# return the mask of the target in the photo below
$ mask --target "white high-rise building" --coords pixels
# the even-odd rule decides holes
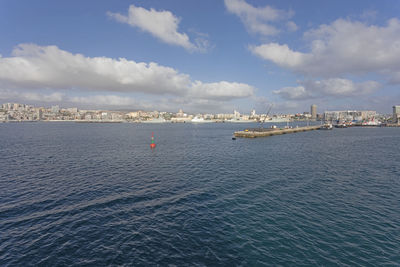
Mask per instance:
[[[317,105],[313,104],[312,106],[311,104],[311,110],[310,115],[311,113],[311,119],[315,120],[317,117]]]
[[[400,121],[400,105],[396,105],[398,106],[393,106],[393,122],[396,123],[396,122],[399,123]]]

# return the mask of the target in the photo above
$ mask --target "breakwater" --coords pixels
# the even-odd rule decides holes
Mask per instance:
[[[316,130],[320,129],[323,126],[319,125],[316,125],[318,126],[310,126],[291,128],[262,128],[246,129],[242,131],[238,131],[234,132],[234,136],[237,137],[250,138],[265,137],[277,135],[287,134],[300,132]]]

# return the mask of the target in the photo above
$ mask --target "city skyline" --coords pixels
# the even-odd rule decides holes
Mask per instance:
[[[279,122],[302,121],[323,121],[328,124],[334,120],[338,122],[343,121],[378,125],[383,122],[397,123],[398,121],[400,106],[393,106],[393,114],[380,114],[372,110],[340,110],[332,111],[326,110],[321,113],[317,113],[317,107],[314,103],[310,107],[310,112],[305,111],[292,114],[275,114],[270,112],[272,105],[266,113],[257,114],[254,108],[249,114],[243,113],[233,110],[233,113],[212,113],[208,112],[192,113],[185,112],[181,109],[177,112],[158,110],[149,111],[141,110],[106,110],[102,109],[98,110],[79,109],[76,107],[69,107],[67,108],[56,105],[49,107],[36,107],[32,105],[17,103],[5,103],[0,106],[0,122],[46,121],[62,121],[95,122],[150,122],[154,123],[175,122],[191,122],[195,123],[210,122],[271,122],[275,123]]]
[[[0,5],[0,32],[3,38],[0,47],[0,102],[20,102],[35,105],[75,106],[81,109],[175,110],[181,108],[193,114],[205,111],[212,113],[226,113],[235,110],[248,114],[253,108],[259,113],[265,113],[269,104],[273,103],[275,113],[291,113],[308,111],[312,103],[327,110],[363,110],[372,109],[384,114],[389,114],[393,105],[400,103],[399,85],[400,81],[400,3],[389,1],[338,1],[327,3],[316,1],[257,1],[253,0],[197,1],[84,1],[53,2],[45,0],[33,3],[29,1],[3,1]]]

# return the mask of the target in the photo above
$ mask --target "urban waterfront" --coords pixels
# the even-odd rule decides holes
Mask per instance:
[[[318,265],[363,266],[394,265],[400,263],[400,208],[399,204],[400,178],[400,128],[351,128],[328,131],[314,131],[264,138],[231,140],[232,132],[259,124],[84,124],[63,122],[45,123],[22,123],[0,123],[0,241],[0,265],[11,266],[39,265],[44,266],[75,265],[136,265],[147,266],[160,265],[197,266]],[[151,132],[154,132],[156,149],[150,150]]]

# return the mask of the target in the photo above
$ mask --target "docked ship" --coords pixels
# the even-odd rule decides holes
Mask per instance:
[[[325,124],[320,127],[319,130],[332,130],[333,129],[333,125],[328,123],[329,124]]]
[[[203,118],[199,116],[195,116],[191,121],[193,123],[209,123],[213,121],[210,120],[206,120]]]
[[[267,122],[271,122],[275,123],[286,122],[290,122],[290,119],[289,118],[277,117],[273,117],[269,120],[264,121]]]
[[[143,123],[163,123],[167,122],[164,118],[160,117],[159,118],[155,118],[150,120],[140,121]]]
[[[250,120],[238,119],[232,118],[234,119],[226,120],[226,122],[239,123],[248,123],[255,122],[255,120]]]
[[[380,121],[370,120],[371,121],[362,122],[362,126],[380,126],[381,124],[381,122]]]

